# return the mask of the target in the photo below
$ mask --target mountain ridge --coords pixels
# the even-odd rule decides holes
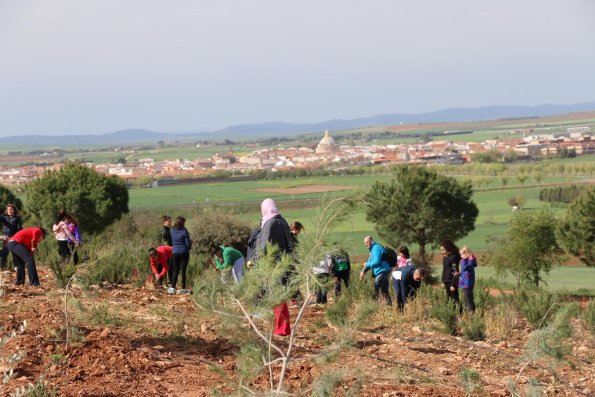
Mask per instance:
[[[167,141],[178,140],[201,140],[251,138],[278,136],[317,132],[327,130],[342,130],[358,128],[388,126],[402,123],[407,124],[443,122],[471,122],[524,117],[542,117],[595,110],[595,101],[568,105],[545,104],[533,106],[495,105],[473,108],[465,107],[451,108],[430,112],[415,114],[408,114],[392,113],[352,119],[335,119],[314,123],[293,123],[278,121],[274,121],[259,123],[247,123],[229,126],[212,132],[197,132],[171,133],[161,132],[144,129],[125,129],[104,134],[68,135],[51,135],[37,134],[16,136],[0,137],[0,144],[9,145],[27,145],[34,141],[36,145],[50,145],[57,146],[74,144],[85,145],[119,145],[135,143],[154,143],[161,140]]]

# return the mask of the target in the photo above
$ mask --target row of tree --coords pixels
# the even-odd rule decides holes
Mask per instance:
[[[570,185],[572,186],[566,186],[547,188],[541,189],[539,196],[539,201],[558,203],[570,203],[586,192],[587,188],[588,187],[584,186]]]

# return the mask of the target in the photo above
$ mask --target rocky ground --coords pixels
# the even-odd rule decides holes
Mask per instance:
[[[192,297],[188,295],[168,296],[161,291],[132,285],[95,287],[86,291],[74,285],[71,292],[74,298],[66,299],[66,290],[56,288],[49,270],[41,268],[43,290],[12,286],[14,273],[3,272],[4,294],[0,299],[0,336],[8,335],[26,321],[26,330],[6,344],[0,357],[5,359],[14,352],[25,351],[27,356],[14,367],[15,377],[4,384],[0,383],[0,395],[7,396],[19,386],[34,383],[40,379],[60,396],[206,396],[218,392],[224,395],[230,393],[223,377],[234,377],[236,347],[214,331],[213,320],[198,317]],[[359,379],[363,379],[360,395],[371,396],[465,396],[460,377],[461,368],[472,368],[480,374],[479,386],[474,395],[508,396],[506,379],[515,378],[522,365],[521,358],[530,329],[519,319],[513,337],[474,342],[444,334],[429,326],[409,324],[391,325],[381,314],[376,322],[357,333],[354,347],[325,362],[309,359],[319,354],[325,342],[333,338],[335,330],[324,321],[324,308],[309,306],[296,342],[295,360],[290,366],[287,379],[287,390],[297,395],[313,394],[312,384],[321,374],[342,370],[346,376],[335,389],[335,396],[348,395],[354,392]],[[563,363],[556,369],[559,379],[540,366],[528,366],[519,381],[523,394],[530,378],[539,379],[546,395],[591,395],[595,390],[594,340],[576,321],[570,363]],[[268,378],[264,374],[252,387],[267,387]],[[0,362],[0,370],[6,370],[10,365]],[[212,371],[213,365],[222,368],[222,372]],[[290,312],[295,319],[297,308]]]

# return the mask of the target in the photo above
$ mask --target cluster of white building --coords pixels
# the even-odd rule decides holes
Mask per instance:
[[[568,136],[540,135],[533,135],[500,140],[488,140],[480,143],[472,142],[437,140],[424,143],[373,145],[339,145],[327,130],[316,147],[283,147],[259,149],[246,156],[235,156],[232,152],[217,154],[209,158],[197,158],[193,160],[172,160],[156,161],[151,158],[145,158],[123,164],[91,164],[97,171],[130,179],[146,176],[153,177],[206,174],[218,170],[237,172],[247,172],[257,170],[287,170],[297,168],[307,168],[311,169],[330,166],[341,166],[392,163],[447,163],[454,164],[472,161],[472,154],[493,151],[514,153],[517,159],[523,159],[559,155],[563,150],[572,151],[578,155],[595,153],[595,142],[588,126],[568,128]],[[60,169],[61,163],[48,166],[28,166],[0,169],[0,184],[20,184],[39,177],[48,169]]]

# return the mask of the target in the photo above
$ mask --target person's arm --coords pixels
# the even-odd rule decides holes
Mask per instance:
[[[258,257],[265,249],[270,236],[270,227],[263,227],[257,239],[255,252],[256,250],[256,257]],[[267,226],[266,224],[263,226]]]
[[[150,264],[152,269],[152,273],[157,276],[158,274],[158,270],[156,264],[157,266],[157,261],[151,258],[150,259]]]
[[[227,268],[233,266],[233,263],[231,257],[231,252],[232,251],[223,249],[222,256],[222,261],[220,261],[221,265],[221,268]]]
[[[75,237],[74,236],[71,232],[67,224],[64,223],[62,226],[62,231],[64,231],[64,232],[71,241],[76,241]]]
[[[190,251],[192,247],[192,242],[190,238],[189,232],[186,229],[185,233],[185,237],[184,235],[185,240],[185,244],[188,249],[188,251]]]
[[[19,215],[19,217],[17,217],[16,228],[14,232],[15,233],[21,230],[22,230],[22,220]]]
[[[453,257],[450,264],[453,276],[452,282],[451,286],[457,288],[459,284],[459,275],[460,277],[459,266],[458,261],[456,256],[454,257]]]
[[[12,230],[12,226],[8,220],[7,220],[4,215],[0,216],[0,222],[6,227],[10,230],[11,228]]]
[[[162,279],[167,275],[169,267],[169,258],[165,255],[163,255],[162,258],[162,262],[160,262],[162,266],[162,270],[161,273],[158,274],[158,278],[161,279]],[[156,271],[155,274],[157,274]],[[160,258],[161,260],[161,255]]]
[[[33,234],[33,237],[31,243],[31,252],[35,254],[38,250],[38,245],[41,238],[41,230],[37,229]]]

